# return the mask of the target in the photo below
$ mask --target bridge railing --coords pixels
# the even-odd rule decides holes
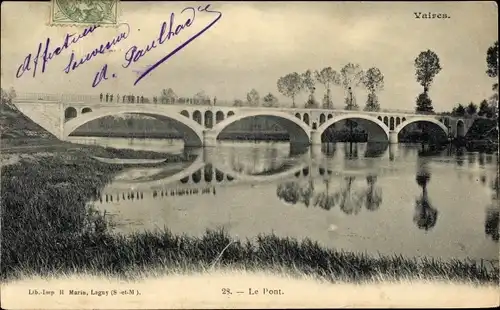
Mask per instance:
[[[90,105],[101,104],[121,104],[125,103],[140,104],[158,104],[177,105],[200,106],[219,106],[224,107],[247,108],[258,107],[259,109],[266,108],[282,108],[304,110],[319,110],[346,111],[343,106],[334,106],[329,108],[315,107],[308,107],[308,108],[297,106],[296,108],[292,108],[292,104],[288,103],[281,103],[271,106],[260,105],[258,106],[250,106],[240,101],[232,101],[203,98],[197,98],[181,97],[173,99],[163,98],[157,96],[147,97],[147,96],[111,94],[90,95],[76,94],[59,94],[37,93],[23,92],[25,93],[16,93],[14,100],[19,102],[24,101],[38,101],[42,103],[46,101],[72,103],[82,103]],[[429,113],[398,109],[381,109],[373,113],[396,113],[400,114],[441,115],[454,116],[450,113],[446,112]],[[473,117],[468,115],[460,116],[462,118]],[[370,113],[370,111],[362,111],[360,108],[360,112]]]

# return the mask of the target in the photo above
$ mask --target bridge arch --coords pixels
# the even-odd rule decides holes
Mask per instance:
[[[310,165],[310,152],[302,154],[298,159],[296,164],[288,169],[275,174],[261,174],[251,175],[239,172],[236,171],[232,168],[225,162],[218,158],[214,160],[213,165],[215,169],[228,176],[230,176],[238,181],[257,183],[275,182],[276,181],[285,179],[290,178],[294,175],[299,171],[301,171]]]
[[[389,142],[389,129],[382,121],[377,118],[370,115],[361,114],[353,113],[336,116],[329,120],[318,128],[318,132],[322,135],[328,128],[337,122],[348,119],[356,122],[363,126],[368,134],[368,142]]]
[[[320,125],[321,125],[326,121],[326,117],[324,113],[321,113],[320,116]]]
[[[204,114],[204,118],[205,122],[204,123],[206,128],[212,128],[213,126],[213,112],[209,110],[206,110]]]
[[[303,118],[304,124],[305,122],[308,126],[309,124],[309,115],[308,113],[304,113]]]
[[[230,118],[228,118],[213,127],[216,137],[226,128],[230,125],[236,122],[247,118],[261,116],[269,118],[277,123],[289,133],[290,139],[290,143],[295,144],[310,144],[310,127],[303,122],[301,120],[290,114],[276,111],[267,111],[258,111],[245,113],[241,113]]]
[[[64,138],[66,138],[79,127],[93,120],[108,116],[113,116],[127,114],[137,114],[156,118],[160,120],[173,120],[173,127],[185,136],[183,138],[185,146],[190,146],[197,147],[202,146],[203,136],[203,128],[196,122],[180,114],[163,110],[159,108],[148,107],[147,109],[140,107],[131,107],[119,110],[113,109],[99,109],[99,110],[83,114],[79,117],[73,118],[64,124]]]
[[[192,115],[194,121],[198,123],[200,126],[202,123],[202,115],[200,111],[199,110],[195,110]]]
[[[200,171],[200,179],[201,177],[201,170],[205,165],[203,160],[203,156],[200,155],[192,162],[188,164],[179,171],[170,176],[159,179],[144,181],[120,181],[111,183],[107,185],[104,191],[113,189],[114,190],[140,190],[145,191],[153,189],[163,189],[167,185],[180,181],[182,183],[187,183],[185,178],[193,178],[193,175]]]
[[[440,128],[441,128],[445,136],[448,136],[448,128],[441,122],[437,119],[423,116],[421,117],[414,117],[407,119],[403,118],[403,122],[393,130],[398,134],[399,134],[403,128],[410,124],[417,122],[426,122],[431,123],[438,126]]]
[[[219,123],[224,120],[225,116],[224,118],[224,113],[221,111],[217,111],[216,116],[216,123]]]
[[[65,117],[65,121],[68,121],[77,117],[77,110],[73,107],[69,107],[67,108],[66,108],[64,113]]]

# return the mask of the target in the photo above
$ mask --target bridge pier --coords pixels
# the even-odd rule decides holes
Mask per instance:
[[[395,131],[390,131],[389,134],[389,143],[392,144],[397,144],[398,142],[398,133]]]
[[[204,130],[203,133],[203,147],[216,147],[217,143],[217,135],[216,131],[212,130]]]
[[[317,160],[321,159],[323,154],[322,153],[322,145],[320,144],[312,144],[310,147],[310,153],[311,157],[313,160]]]
[[[390,143],[392,144],[389,144],[389,157],[391,161],[398,157],[399,153],[399,148],[398,144],[394,143]]]
[[[321,132],[320,132],[316,130],[312,130],[311,133],[311,139],[310,144],[313,145],[321,145],[322,143],[321,136]]]

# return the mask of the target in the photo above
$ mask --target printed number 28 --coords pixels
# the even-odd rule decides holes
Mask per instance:
[[[222,294],[226,295],[230,295],[231,293],[230,289],[228,288],[222,288]]]

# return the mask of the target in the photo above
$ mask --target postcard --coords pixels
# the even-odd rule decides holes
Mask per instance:
[[[35,2],[3,1],[1,7],[1,162],[1,307],[7,309],[228,309],[253,308],[488,307],[499,306],[498,10],[494,2],[245,2],[77,0],[56,0]]]

